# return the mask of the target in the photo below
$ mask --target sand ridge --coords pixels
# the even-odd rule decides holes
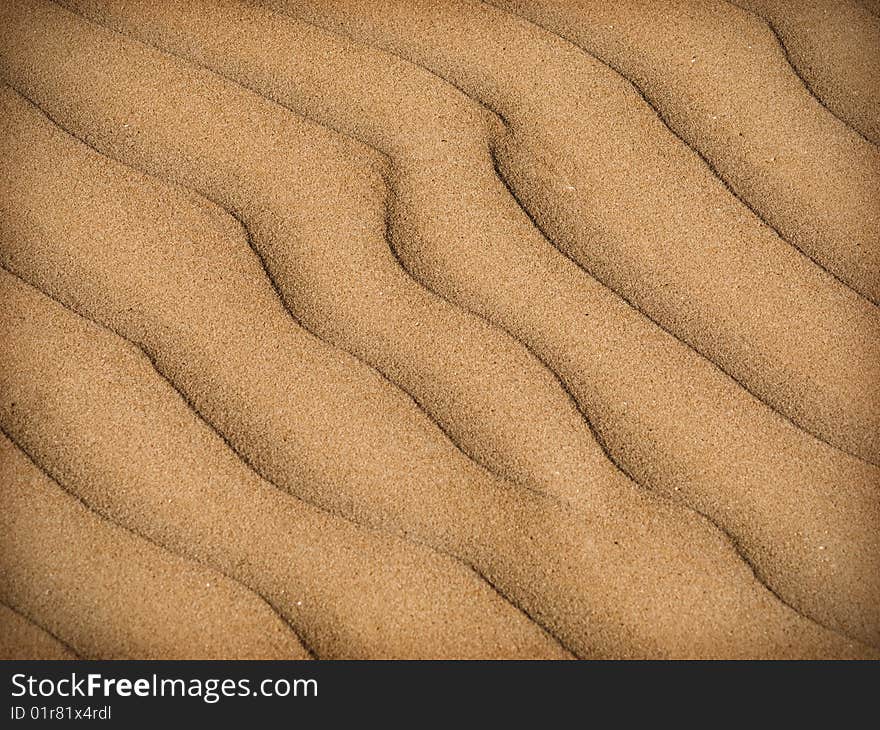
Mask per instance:
[[[493,487],[492,482],[470,468],[469,489],[483,485],[478,492],[464,492],[449,497],[448,501],[460,505],[464,511],[457,519],[444,520],[443,501],[433,495],[419,494],[399,482],[397,488],[398,497],[403,489],[419,499],[410,506],[397,504],[403,511],[399,517],[391,516],[382,517],[369,503],[355,497],[357,510],[347,512],[354,517],[379,525],[386,525],[422,537],[463,558],[491,577],[495,585],[520,603],[528,606],[530,615],[545,615],[544,621],[569,645],[573,645],[580,655],[589,655],[594,650],[610,656],[612,651],[622,651],[621,640],[614,633],[607,640],[607,647],[593,649],[581,635],[585,611],[602,621],[603,612],[619,610],[613,597],[615,588],[625,602],[640,601],[635,586],[650,573],[659,573],[654,580],[662,584],[669,582],[670,586],[665,592],[674,595],[686,590],[699,594],[708,591],[724,604],[717,607],[703,606],[703,611],[734,612],[747,626],[755,619],[750,615],[757,611],[763,617],[754,628],[756,643],[749,651],[762,651],[768,626],[775,624],[780,635],[778,651],[803,651],[791,636],[813,631],[775,603],[737,562],[731,550],[703,524],[684,513],[647,502],[637,494],[618,493],[614,513],[602,515],[603,524],[592,524],[586,530],[582,517],[568,514],[551,502],[524,494],[512,495],[509,488]],[[105,278],[108,272],[105,267],[91,275],[83,266],[89,266],[88,259],[80,259],[74,268],[75,278],[69,279],[63,269],[58,266],[43,270],[61,275],[77,292],[72,299],[80,301],[79,307],[92,311],[97,304],[84,299],[88,286],[80,287],[75,283],[76,277],[83,282],[93,281],[98,290],[108,294],[95,277]],[[134,227],[128,231],[120,231],[121,241],[114,244],[115,255],[124,254],[126,240],[136,243],[152,225],[136,212],[156,207],[132,200],[119,221],[127,221]],[[616,581],[603,581],[603,593],[596,595],[587,588],[598,576],[585,577],[584,570],[599,570],[602,558],[589,558],[584,562],[584,549],[601,550],[611,559],[619,563],[621,551],[626,556],[616,572]],[[293,491],[316,499],[313,485],[296,483],[289,471],[276,466],[271,475],[273,480]],[[33,256],[22,257],[27,249],[33,254],[41,249],[38,241],[16,255],[14,247],[5,249],[12,258],[4,258],[19,270],[34,274]],[[22,149],[36,152],[35,160],[57,158],[60,149],[40,148],[39,140],[32,137],[21,139]],[[108,216],[105,229],[113,232],[119,228],[111,217],[112,201],[130,200],[131,191],[126,195],[111,193],[98,203]],[[76,250],[88,245],[87,230],[81,237],[69,226],[64,233],[72,245],[67,252],[76,261]],[[680,553],[678,530],[683,526],[687,533],[689,543],[705,545],[692,556]],[[726,580],[737,586],[736,597],[722,598],[729,590],[725,585],[719,586],[711,573],[725,565]],[[317,493],[317,500],[335,510],[346,510],[347,505],[332,495]],[[438,454],[434,459],[434,470],[444,462],[456,464],[456,451],[445,448],[446,456],[441,462]],[[655,621],[639,628],[641,643],[660,627]],[[155,296],[161,289],[142,276],[137,284]],[[140,260],[163,260],[163,273],[168,271],[170,252],[163,255],[143,256]],[[117,271],[132,271],[135,260],[127,263],[117,259],[110,269]],[[547,586],[535,596],[522,592],[525,586],[539,585],[542,580]],[[101,180],[101,174],[93,167],[88,173],[78,175],[79,180]],[[701,565],[703,553],[718,554],[710,570]],[[253,453],[253,447],[240,437],[233,436],[233,441],[246,453]],[[53,191],[51,170],[46,169],[36,174]],[[182,309],[169,302],[169,306],[162,306],[151,310],[173,312],[179,319]],[[418,480],[436,488],[444,486],[435,479],[423,474]],[[578,601],[584,607],[572,614],[564,607],[571,601]],[[204,257],[204,261],[214,260],[228,263],[235,258],[228,254],[222,256]],[[62,291],[41,275],[38,280],[50,291]],[[86,417],[75,429],[69,426],[65,430],[83,431],[88,421]],[[511,518],[521,535],[511,535],[508,524]],[[185,389],[190,393],[198,392],[200,386],[188,382]],[[688,581],[682,581],[677,575],[682,569],[691,573]],[[648,522],[634,531],[635,515]],[[731,647],[730,651],[743,651],[745,641],[740,635],[737,648]],[[622,571],[633,570],[633,561],[645,563],[631,575]],[[97,201],[92,199],[80,201],[80,206],[95,206]],[[486,546],[469,544],[477,534]],[[21,130],[31,135],[35,125],[29,123]],[[180,286],[182,276],[165,276]],[[131,281],[120,288],[129,293],[135,283]],[[336,443],[338,450],[332,457],[339,460],[343,444]],[[374,493],[373,501],[387,499],[383,493]],[[568,569],[556,575],[560,560]],[[255,425],[246,426],[246,433],[256,434]],[[52,228],[42,228],[42,235],[52,235]],[[120,300],[112,297],[107,302],[111,307]],[[278,344],[283,338],[276,333],[272,341]],[[56,188],[59,192],[72,186],[68,183]],[[160,240],[159,245],[167,246],[172,239]],[[20,391],[11,389],[17,400],[21,399]],[[72,161],[64,169],[68,175],[73,167]],[[267,367],[266,357],[260,357],[261,366]],[[201,225],[191,229],[203,231],[209,227]],[[110,453],[120,450],[117,446],[105,450]],[[38,431],[45,431],[48,424],[44,422]],[[386,459],[393,455],[385,446]],[[333,464],[324,462],[324,472]],[[273,396],[276,403],[282,395],[278,393]],[[287,439],[279,433],[278,443]],[[24,233],[20,231],[14,238],[21,239]],[[89,372],[84,362],[79,369]],[[55,383],[54,388],[68,392],[59,385]],[[665,567],[671,560],[674,570]],[[716,639],[713,651],[720,650]],[[91,261],[97,263],[101,259],[92,256]],[[184,330],[178,330],[177,338],[184,334]],[[598,523],[598,514],[590,520]],[[244,287],[240,284],[232,288],[239,290]],[[60,233],[52,238],[62,240]],[[820,641],[820,632],[813,641]],[[200,275],[201,282],[208,279]]]
[[[11,477],[3,486],[2,600],[13,606],[23,606],[84,657],[125,658],[309,658],[309,654],[271,608],[247,590],[210,570],[193,566],[99,518],[56,485],[2,434],[0,444],[4,473]]]
[[[4,426],[55,477],[98,513],[184,555],[219,568],[261,591],[319,654],[329,658],[449,656],[527,656],[565,657],[556,645],[468,571],[415,546],[363,532],[281,498],[275,489],[266,489],[217,438],[193,422],[192,412],[149,366],[109,332],[102,332],[9,274],[2,273],[5,299],[20,308],[30,305],[32,317],[47,333],[65,327],[72,335],[45,353],[46,378],[14,376],[41,343],[40,337],[25,338],[21,331],[5,329],[4,334],[16,335],[21,347],[3,360]],[[68,448],[78,459],[51,447],[65,432],[80,434]],[[11,315],[3,320],[4,328],[22,328]],[[57,404],[70,405],[59,416]]]
[[[0,659],[7,660],[71,660],[79,658],[71,648],[26,617],[4,604],[0,604]]]
[[[649,653],[660,656],[694,656],[718,654],[734,656],[859,656],[866,651],[805,621],[783,607],[749,577],[731,554],[723,561],[723,542],[715,546],[690,525],[688,538],[705,542],[694,556],[678,555],[678,569],[668,574],[660,555],[662,531],[671,525],[659,515],[634,531],[631,516],[615,527],[615,551],[632,549],[637,539],[640,550],[650,549],[645,565],[634,566],[631,559],[620,563],[610,581],[600,573],[589,577],[583,574],[593,563],[590,552],[602,548],[602,532],[580,528],[581,520],[566,525],[557,514],[534,526],[535,506],[528,505],[520,517],[523,540],[535,554],[515,550],[516,544],[498,550],[499,537],[512,534],[509,529],[488,523],[480,537],[493,544],[493,564],[487,570],[500,585],[537,586],[535,598],[514,589],[513,594],[576,649],[580,656],[631,656],[645,651],[646,642],[659,642]],[[119,427],[128,420],[115,417],[114,410],[124,406],[119,380],[131,386],[132,376],[111,372],[104,374],[88,361],[96,355],[125,363],[121,352],[98,354],[96,337],[76,338],[56,354],[48,351],[47,356],[59,364],[45,370],[42,380],[22,373],[30,348],[41,346],[41,340],[30,341],[14,328],[9,332],[21,345],[13,359],[3,363],[3,388],[16,402],[14,409],[4,402],[3,419],[43,464],[60,478],[71,466],[85,472],[86,478],[68,475],[64,480],[104,513],[151,533],[158,527],[144,527],[144,516],[164,501],[170,503],[148,522],[170,529],[168,512],[179,519],[188,517],[179,500],[153,500],[126,487],[126,482],[145,483],[136,461],[130,477],[120,471],[138,452],[126,453],[117,445],[107,449],[108,439],[116,438],[123,443],[140,444]],[[474,599],[471,591],[463,592],[448,575],[427,596],[436,603],[407,636],[417,642],[409,655],[438,655],[438,648],[430,645],[431,620],[437,620],[437,631],[452,631],[456,603],[470,604]],[[44,332],[52,332],[51,316],[63,321],[75,316],[45,298],[36,306],[38,294],[8,274],[3,274],[5,300],[17,308],[27,306],[33,323]],[[325,595],[301,595],[297,584],[288,580],[285,584],[299,599],[290,618],[297,619],[303,635],[317,635],[321,628],[307,627],[312,611],[324,616],[332,604]],[[677,636],[677,621],[668,627],[663,602],[671,600],[681,612],[702,601],[703,605],[693,610],[692,620],[710,616],[697,644],[692,637]],[[82,443],[70,445],[74,452],[83,455],[91,444],[91,458],[75,463],[50,445],[73,427],[82,435]],[[646,626],[632,625],[631,604],[641,602],[638,587],[646,579],[661,587],[662,592],[635,612],[645,615]],[[516,635],[515,628],[521,614],[513,612],[496,639],[504,656],[516,655],[506,644]],[[477,625],[463,632],[460,641],[475,640],[475,630],[492,617],[486,607],[477,605],[470,617]],[[314,553],[315,570],[325,571],[328,564],[351,568],[352,556],[337,563],[330,554]],[[140,410],[150,413],[153,409],[145,405],[143,392],[135,395],[136,410],[123,411],[136,428],[139,422],[131,417]],[[57,369],[62,362],[75,367],[76,377],[89,380],[91,392]],[[216,542],[189,531],[188,552]],[[88,409],[101,409],[112,428],[96,431],[94,412]],[[333,627],[343,632],[355,609],[349,606],[349,613],[334,617]],[[530,656],[552,656],[552,643],[543,651],[528,643],[522,650]],[[393,613],[393,603],[380,595],[376,606]],[[357,591],[356,611],[367,611],[363,591]],[[602,580],[602,593],[591,597],[589,587],[596,580]],[[71,405],[64,420],[58,418],[58,401]],[[693,572],[683,581],[678,571],[695,561]],[[39,418],[35,423],[17,416],[19,409]],[[227,549],[237,541],[236,532],[221,542]],[[108,475],[122,484],[116,490],[108,489]],[[378,579],[396,588],[394,574]],[[346,648],[356,639],[343,633]],[[736,636],[728,634],[731,624],[739,627]],[[627,648],[623,638],[629,637],[634,646]],[[399,617],[390,626],[399,631]],[[488,509],[483,511],[484,518],[493,519]],[[700,563],[711,555],[709,564],[701,567]],[[478,649],[486,654],[492,643]],[[679,541],[674,535],[668,550]],[[644,505],[640,514],[651,515]],[[500,601],[498,610],[510,605]],[[131,504],[136,496],[143,504]],[[681,592],[690,596],[681,602]],[[253,561],[260,555],[248,554]]]
[[[390,125],[383,154],[289,113],[290,109],[362,140],[378,137],[380,127],[356,103],[296,99],[284,77],[248,60],[260,46],[216,23],[218,47],[240,60],[215,71],[279,102],[281,108],[197,68],[105,34],[48,6],[33,4],[34,11],[57,14],[65,38],[74,30],[107,60],[96,68],[118,88],[162,89],[149,105],[134,97],[102,94],[100,106],[77,104],[77,94],[94,100],[98,87],[62,87],[4,50],[4,74],[55,120],[100,151],[206,196],[227,210],[104,161],[63,132],[12,91],[4,95],[4,116],[15,133],[4,151],[4,181],[21,168],[29,173],[4,190],[4,266],[137,345],[180,395],[258,472],[286,490],[354,520],[429,544],[473,568],[579,656],[842,655],[857,651],[799,618],[756,582],[723,533],[780,597],[821,623],[868,642],[876,642],[876,469],[795,429],[700,357],[559,255],[512,202],[491,154],[508,142],[490,114],[447,89],[419,100],[425,117],[454,98],[448,120],[462,164],[441,166],[447,129],[411,139]],[[517,230],[517,256],[540,285],[567,297],[586,291],[605,320],[595,332],[612,362],[599,365],[564,319],[547,328],[515,292],[522,271],[488,293],[479,290],[467,256],[451,267],[426,266],[418,247],[439,229],[436,215],[454,196],[417,171],[435,164],[449,182],[474,158],[485,168],[468,184],[497,215],[481,213],[496,241]],[[110,5],[99,21],[149,29],[151,45],[171,39],[175,56],[194,54],[201,67],[213,57],[184,34],[186,14],[170,3],[161,23],[146,26]],[[338,41],[263,13],[221,2],[219,20],[309,33],[316,53]],[[653,412],[661,400],[659,438],[611,394],[619,379]],[[645,496],[617,467],[647,486],[659,488],[710,516],[724,533],[692,513]],[[692,407],[681,395],[685,382],[718,423],[667,422],[666,416]],[[637,351],[675,365],[643,379],[631,358]],[[675,439],[683,429],[723,444],[724,456],[706,459],[713,447]],[[93,208],[105,211],[100,235],[74,211]],[[342,655],[357,641],[351,633],[317,654]],[[55,458],[44,435],[29,433],[43,460]],[[297,628],[321,636],[320,610]],[[432,341],[443,358],[425,364],[419,356]],[[516,645],[526,653],[538,650],[540,632]],[[182,230],[192,244],[182,251],[167,248]],[[429,656],[438,647],[416,639],[409,649]],[[387,635],[362,647],[364,655],[379,654]],[[382,67],[390,57],[349,47]],[[76,489],[89,488],[95,468],[81,472]],[[833,500],[823,496],[822,483],[845,489]],[[440,193],[435,209],[423,203],[425,189]],[[644,399],[659,376],[667,392]],[[41,162],[59,156],[69,162],[64,171]],[[381,83],[367,73],[360,87],[371,92]],[[681,631],[692,620],[702,628],[698,638]],[[461,614],[479,627],[483,609]],[[654,592],[648,605],[638,595],[646,582]],[[491,476],[467,456],[519,485]],[[740,416],[732,422],[726,404],[735,403]],[[60,427],[44,412],[43,429]],[[210,142],[236,139],[226,151]],[[395,190],[390,219],[386,186]],[[81,457],[55,462],[66,470]],[[592,421],[600,446],[578,409]],[[269,559],[255,573],[273,573]],[[841,590],[823,593],[829,579]]]
[[[827,276],[730,194],[729,188],[658,117],[625,78],[557,36],[489,6],[469,2],[447,3],[441,9],[410,2],[391,3],[392,12],[378,12],[378,4],[365,0],[359,12],[322,3],[280,2],[272,6],[406,57],[448,79],[502,115],[516,130],[496,149],[496,162],[509,186],[537,222],[563,251],[649,316],[700,351],[768,403],[825,440],[877,464],[877,417],[880,320],[875,307]],[[859,212],[837,218],[870,226],[875,217],[876,154],[869,154]],[[874,256],[877,237],[866,230],[863,235],[841,237],[839,242],[862,241],[852,256]],[[869,340],[841,330],[839,322],[858,322],[857,333],[870,333]],[[803,326],[817,334],[807,339],[795,335]],[[845,160],[832,166],[849,170],[855,164]],[[453,42],[432,43],[439,32]],[[852,370],[839,367],[842,361],[856,364]],[[525,56],[531,61],[520,71]]]
[[[877,80],[880,76],[880,59],[877,54],[865,53],[861,49],[880,46],[880,18],[856,0],[817,1],[793,3],[776,0],[737,0],[737,5],[754,13],[767,23],[778,39],[788,59],[810,91],[841,120],[855,129],[874,145],[880,144],[880,102],[876,96]]]
[[[499,0],[494,4],[514,10],[577,44],[631,80],[677,135],[693,147],[732,190],[781,236],[874,303],[880,302],[880,264],[876,244],[880,229],[876,206],[880,185],[880,149],[826,111],[793,71],[771,29],[757,17],[725,1],[670,0],[649,5],[636,1],[610,5],[584,0],[565,2],[542,0],[525,8],[515,0]],[[735,85],[726,83],[731,74],[742,81]],[[869,84],[861,90],[870,97],[872,89]],[[872,25],[864,17],[858,25]]]

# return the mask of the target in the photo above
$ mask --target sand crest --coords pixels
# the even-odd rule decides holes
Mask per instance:
[[[880,321],[875,303],[877,151],[864,129],[865,109],[821,101],[825,87],[865,86],[865,74],[817,75],[808,89],[763,18],[775,11],[700,3],[677,34],[632,3],[606,19],[591,4],[357,3],[207,1],[203,3],[20,0],[3,8],[0,179],[3,337],[14,345],[0,359],[0,425],[54,492],[81,500],[92,521],[219,579],[267,610],[287,645],[239,637],[227,651],[341,657],[854,657],[880,646]],[[9,605],[81,654],[165,656],[170,645],[128,643],[78,618],[76,602],[46,605],[37,600],[45,575],[23,560]],[[94,590],[118,614],[108,619],[123,632],[132,615],[109,565],[58,566],[67,581],[83,570],[110,571]],[[805,21],[792,15],[789,44],[829,50],[827,68],[847,44],[797,39]],[[697,42],[733,66],[677,64]],[[10,522],[5,534],[25,551],[42,526]],[[769,169],[763,157],[785,143],[793,157]],[[99,529],[82,528],[77,540],[111,540]],[[763,94],[781,100],[771,110],[749,106]],[[207,634],[227,609],[216,607],[203,627]],[[671,24],[682,6],[662,4]],[[181,643],[183,654],[215,650]]]
[[[4,604],[0,604],[0,659],[7,660],[72,660],[78,658],[71,648],[24,616]]]

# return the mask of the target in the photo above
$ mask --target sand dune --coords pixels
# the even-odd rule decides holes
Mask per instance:
[[[17,344],[1,360],[0,426],[45,471],[42,480],[81,499],[93,519],[196,569],[209,571],[267,609],[290,645],[250,642],[243,628],[228,650],[318,657],[783,657],[868,656],[880,643],[880,480],[876,415],[880,399],[880,324],[874,304],[876,148],[800,78],[757,18],[732,7],[691,13],[681,37],[644,21],[635,5],[612,36],[582,7],[396,4],[246,3],[101,2],[21,0],[4,6],[0,61],[4,142],[0,156],[0,261],[3,265],[4,339]],[[32,566],[15,575],[22,593],[14,607],[83,654],[163,656],[172,649],[107,635],[77,617],[76,603],[46,606],[37,599],[44,577]],[[705,39],[724,12],[745,19],[717,43],[755,41],[764,67],[744,57],[723,75],[714,65],[690,77],[662,55]],[[109,574],[94,590],[107,597],[122,636],[133,610]],[[797,163],[767,170],[755,161],[783,138],[797,153]],[[734,128],[749,129],[764,147],[724,142]],[[782,99],[770,113],[748,111],[762,93]],[[718,126],[702,118],[707,105],[725,109]],[[777,70],[756,86],[747,81],[768,64]],[[197,655],[212,649],[176,643],[177,651]],[[821,185],[803,185],[811,170],[822,170]],[[226,618],[218,604],[204,630]]]

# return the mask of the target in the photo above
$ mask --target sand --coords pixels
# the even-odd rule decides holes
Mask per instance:
[[[0,655],[6,660],[70,660],[79,658],[71,648],[39,626],[4,604],[0,604]]]
[[[737,0],[739,6],[752,12],[766,22],[777,38],[787,59],[810,92],[843,123],[849,126],[875,145],[880,144],[880,99],[876,92],[880,77],[880,53],[864,53],[864,49],[880,47],[880,5],[872,0],[861,3],[857,0],[841,0],[837,2],[805,2],[791,3],[780,0]]]
[[[3,494],[2,599],[8,605],[26,607],[39,626],[60,635],[84,657],[123,658],[308,658],[308,654],[265,601],[213,571],[187,562],[97,516],[48,477],[5,437],[0,438],[0,452],[6,481]]]
[[[4,653],[93,657],[490,658],[870,657],[880,649],[880,320],[877,313],[879,163],[870,123],[877,118],[870,59],[853,69],[841,59],[866,54],[875,16],[812,2],[861,33],[809,32],[811,15],[769,3],[662,3],[650,14],[644,4],[480,3],[148,2],[16,0],[1,9],[0,198],[1,327],[0,414],[11,515],[3,524],[2,616],[15,630]]]

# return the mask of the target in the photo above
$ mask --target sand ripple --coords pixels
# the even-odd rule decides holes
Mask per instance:
[[[539,657],[865,657],[880,645],[880,321],[877,310],[879,156],[872,138],[876,109],[866,70],[841,71],[850,46],[809,33],[809,15],[771,3],[644,4],[411,2],[167,2],[15,0],[0,10],[0,119],[0,286],[3,296],[0,415],[11,512],[4,517],[0,600],[16,635],[6,652],[90,656]],[[82,546],[73,557],[48,564],[43,553],[64,538]],[[874,19],[849,11],[869,38]],[[146,610],[164,631],[140,620]]]

